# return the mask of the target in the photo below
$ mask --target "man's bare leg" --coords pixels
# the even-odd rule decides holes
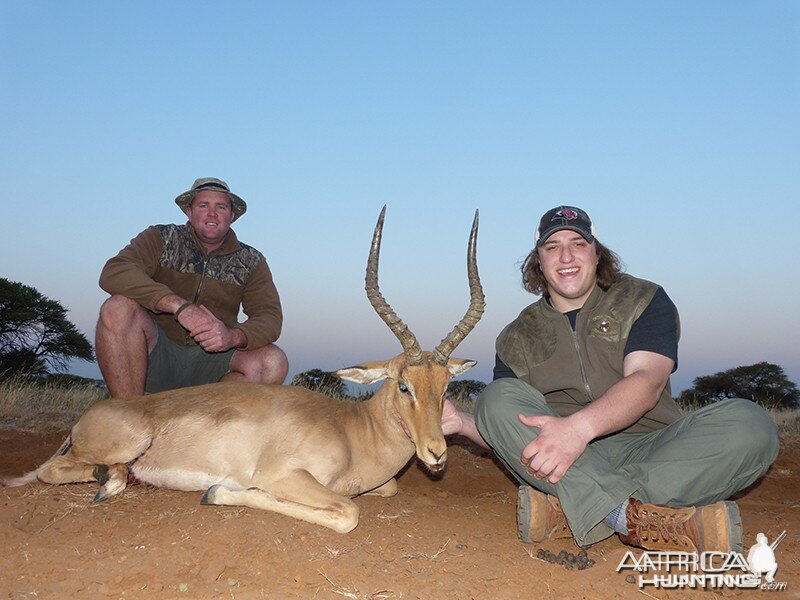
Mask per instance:
[[[144,394],[149,352],[155,347],[158,337],[157,327],[147,311],[136,302],[122,295],[114,295],[102,305],[96,330],[95,349],[97,360],[111,396],[116,397],[139,396]]]
[[[288,372],[288,360],[284,352],[276,344],[270,344],[264,347],[249,351],[236,350],[233,355],[230,366],[230,371],[220,381],[245,381],[272,384],[282,384]]]

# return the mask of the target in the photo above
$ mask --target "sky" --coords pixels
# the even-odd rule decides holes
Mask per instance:
[[[290,375],[313,368],[330,370],[396,355],[401,346],[369,305],[362,286],[370,239],[380,208],[387,204],[380,273],[381,291],[427,350],[450,331],[468,307],[466,244],[474,211],[479,208],[478,264],[487,300],[486,315],[453,355],[479,361],[463,378],[490,381],[496,335],[527,305],[538,299],[521,289],[519,264],[533,245],[533,232],[542,213],[560,204],[582,206],[595,220],[598,238],[620,255],[629,273],[661,284],[680,310],[682,337],[673,393],[689,387],[695,377],[761,361],[777,363],[800,385],[800,275],[797,233],[800,206],[800,2],[785,1],[439,2],[22,2],[0,0],[0,196],[6,223],[0,243],[0,276],[32,286],[67,307],[70,320],[93,342],[98,309],[107,295],[96,284],[103,264],[149,224],[185,222],[173,200],[199,177],[219,177],[248,202],[248,212],[233,225],[239,238],[265,253],[282,299],[285,321],[279,344],[290,358]],[[76,360],[69,371],[99,378],[97,365]]]

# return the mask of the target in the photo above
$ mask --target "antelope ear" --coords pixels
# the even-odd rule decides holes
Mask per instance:
[[[388,361],[378,361],[341,369],[335,372],[334,374],[345,380],[363,384],[369,384],[383,380],[390,376]]]
[[[447,367],[452,377],[462,374],[474,366],[478,362],[470,359],[454,359],[452,358],[448,360]]]

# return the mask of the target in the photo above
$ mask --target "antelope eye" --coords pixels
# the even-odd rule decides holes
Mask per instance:
[[[409,393],[409,389],[408,388],[405,384],[401,383],[398,384],[399,390],[403,393]]]

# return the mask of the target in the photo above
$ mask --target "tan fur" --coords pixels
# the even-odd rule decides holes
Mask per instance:
[[[375,229],[367,267],[366,292],[374,308],[402,344],[404,353],[390,360],[339,370],[338,376],[364,384],[386,380],[370,400],[360,403],[344,403],[303,388],[244,383],[221,383],[175,390],[142,397],[103,400],[87,410],[71,431],[71,445],[65,443],[54,456],[34,472],[2,483],[19,486],[34,480],[55,484],[97,480],[102,484],[94,500],[101,501],[124,491],[129,472],[145,483],[178,490],[206,490],[202,503],[240,505],[269,510],[345,532],[358,525],[358,507],[349,498],[369,492],[388,497],[398,492],[394,476],[414,454],[432,471],[442,471],[446,462],[446,446],[441,427],[443,399],[450,377],[464,372],[476,362],[449,358],[452,351],[477,323],[485,307],[476,262],[477,210],[474,218],[468,245],[469,310],[458,324],[432,352],[423,352],[413,334],[397,317],[378,289],[378,257],[385,210],[384,206]]]
[[[408,366],[404,354],[387,361],[341,370],[341,376],[359,381],[386,380],[371,399],[360,403],[342,402],[300,387],[241,383],[222,383],[179,389],[143,397],[106,399],[90,407],[71,430],[71,446],[62,446],[61,451],[33,472],[41,482],[57,484],[97,480],[102,484],[94,500],[104,500],[124,490],[129,470],[139,480],[156,486],[181,490],[206,490],[203,503],[243,505],[273,511],[346,533],[358,524],[358,508],[349,498],[369,492],[389,497],[398,491],[393,477],[415,453],[432,471],[442,470],[446,461],[446,445],[441,428],[442,399],[451,374],[463,372],[475,362],[452,359],[444,366],[435,363],[427,353],[423,364]],[[28,475],[5,483],[27,483],[33,479]],[[402,382],[414,395],[400,392]]]

